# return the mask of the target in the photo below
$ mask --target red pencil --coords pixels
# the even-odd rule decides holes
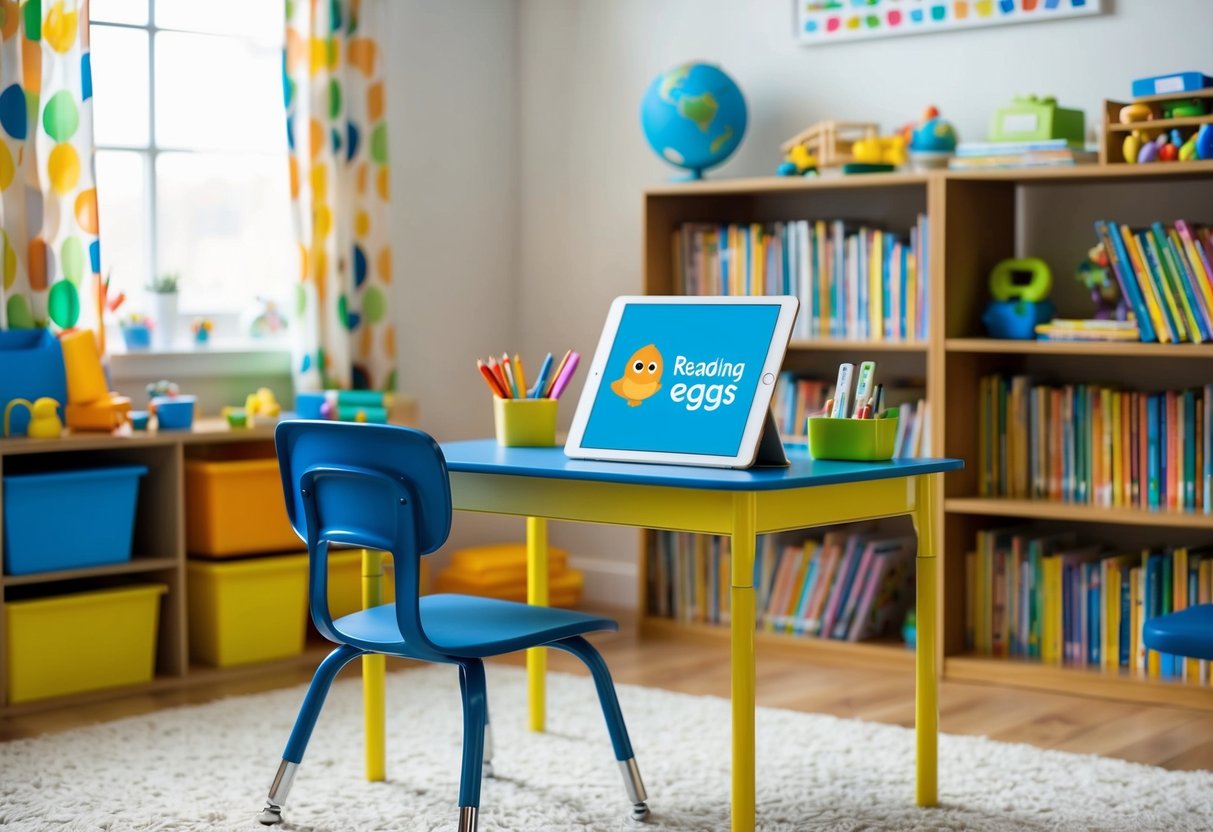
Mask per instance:
[[[484,365],[483,361],[477,359],[477,368],[496,397],[502,398],[506,398],[501,387],[492,371]]]
[[[509,392],[509,385],[504,374],[502,366],[491,355],[488,364],[489,369],[497,380],[500,387],[504,394],[503,398],[512,398]]]

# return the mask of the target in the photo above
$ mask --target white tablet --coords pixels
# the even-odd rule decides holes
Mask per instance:
[[[575,458],[746,468],[753,464],[798,307],[795,296],[734,297],[624,296],[613,301],[583,389],[564,451]]]

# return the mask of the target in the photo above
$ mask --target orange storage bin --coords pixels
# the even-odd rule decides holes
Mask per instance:
[[[277,460],[272,458],[220,460],[187,460],[185,465],[186,535],[187,551],[192,555],[218,557],[298,550],[301,542],[291,527],[287,516]]]

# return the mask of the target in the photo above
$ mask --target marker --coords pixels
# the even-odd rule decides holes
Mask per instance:
[[[832,417],[833,405],[833,398],[828,398],[825,403],[824,407],[820,415],[824,417]]]
[[[869,403],[869,398],[873,392],[873,383],[875,368],[875,362],[871,361],[865,361],[861,363],[856,384],[855,401],[856,408]]]
[[[874,406],[873,408],[874,412],[880,412],[883,408],[883,384],[877,384],[874,396]]]
[[[850,414],[850,391],[854,365],[849,363],[842,363],[839,367],[831,418],[847,418]]]

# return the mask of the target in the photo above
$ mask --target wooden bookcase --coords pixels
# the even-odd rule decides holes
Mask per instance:
[[[1091,313],[1086,291],[1070,276],[1095,240],[1093,221],[1110,218],[1133,225],[1178,218],[1213,223],[1213,161],[1181,164],[1075,166],[1068,168],[865,175],[841,178],[780,178],[679,183],[650,188],[644,195],[643,289],[647,294],[676,294],[671,234],[684,222],[740,223],[843,218],[907,233],[919,211],[928,214],[930,321],[926,343],[828,341],[792,342],[784,367],[831,380],[839,361],[878,360],[882,377],[921,375],[929,404],[931,445],[935,454],[966,459],[967,469],[946,476],[939,512],[943,614],[939,645],[943,677],[1097,696],[1213,708],[1213,695],[1206,687],[970,655],[965,648],[965,553],[974,547],[976,531],[1018,520],[1042,529],[1076,528],[1084,540],[1128,546],[1213,542],[1213,515],[1102,508],[1039,501],[980,498],[978,486],[977,380],[984,374],[1026,372],[1058,382],[1095,380],[1140,390],[1203,384],[1213,378],[1213,345],[1020,342],[986,338],[979,318],[987,300],[988,271],[1002,258],[1033,255],[1044,258],[1054,270],[1054,299],[1060,316],[1087,317]],[[853,643],[760,633],[760,649],[801,650],[815,660],[911,667],[912,652],[886,643]],[[657,618],[647,610],[647,555],[653,537],[643,535],[639,593],[643,631],[697,638],[728,639],[728,628]]]

